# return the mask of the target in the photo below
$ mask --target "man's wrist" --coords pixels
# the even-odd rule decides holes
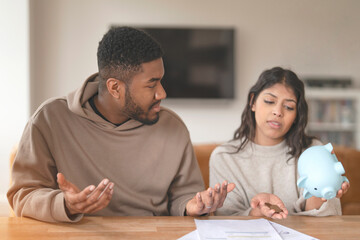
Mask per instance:
[[[78,214],[74,213],[76,214],[72,214],[66,205],[65,198],[64,200],[64,204],[65,212],[68,218],[72,220],[73,220],[77,218]]]

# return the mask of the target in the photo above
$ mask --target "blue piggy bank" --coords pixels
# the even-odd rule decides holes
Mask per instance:
[[[314,146],[307,149],[300,155],[298,162],[298,171],[300,177],[297,182],[298,187],[304,188],[303,197],[307,199],[313,196],[324,198],[328,200],[335,197],[343,182],[345,181],[349,182],[345,176],[341,175],[345,173],[345,171],[341,163],[339,162],[334,153],[332,153],[334,147],[329,143],[323,146]]]

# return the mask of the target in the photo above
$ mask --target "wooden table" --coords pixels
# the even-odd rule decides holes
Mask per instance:
[[[196,229],[193,217],[86,217],[78,223],[47,223],[27,218],[9,217],[0,217],[0,240],[13,239],[41,240],[45,239],[145,239],[167,240],[176,239]],[[297,216],[289,216],[284,220],[271,220],[282,225],[323,240],[333,239],[340,240],[360,240],[360,215],[348,216],[315,217]],[[244,220],[255,219],[252,217],[202,217],[198,219],[235,219]]]

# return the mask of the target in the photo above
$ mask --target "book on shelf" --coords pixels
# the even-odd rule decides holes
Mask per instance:
[[[345,125],[354,123],[355,117],[354,101],[350,99],[346,100],[332,100],[314,99],[310,99],[309,102],[309,122],[318,123],[336,123]]]

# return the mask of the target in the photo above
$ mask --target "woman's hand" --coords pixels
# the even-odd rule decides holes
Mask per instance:
[[[288,213],[288,211],[280,198],[273,194],[267,193],[260,193],[258,194],[252,198],[251,203],[252,210],[251,210],[249,215],[252,216],[263,216],[275,219],[283,219],[287,217]]]
[[[345,193],[346,195],[346,193],[350,187],[350,183],[346,181],[345,180],[342,184],[341,188],[337,193],[336,197],[339,198],[341,198]]]
[[[315,209],[319,210],[323,203],[327,201],[327,199],[323,198],[315,197],[313,196],[306,200],[305,211],[307,211]],[[350,186],[349,182],[346,181],[342,183],[341,189],[339,189],[336,196],[337,198],[341,198],[348,190],[350,187]]]

